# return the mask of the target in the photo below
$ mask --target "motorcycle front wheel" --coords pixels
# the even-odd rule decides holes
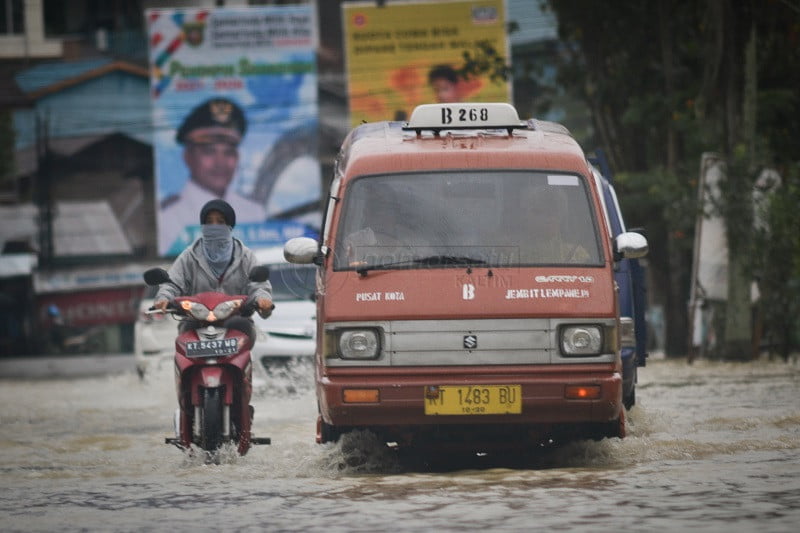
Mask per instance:
[[[201,433],[201,448],[207,451],[212,452],[218,449],[222,443],[222,433],[223,415],[222,396],[219,388],[208,388],[203,390],[203,403]]]

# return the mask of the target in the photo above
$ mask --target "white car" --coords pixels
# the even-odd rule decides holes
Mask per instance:
[[[253,358],[259,360],[269,372],[275,367],[300,362],[310,363],[315,352],[316,322],[316,305],[314,301],[316,278],[316,267],[312,265],[298,265],[289,263],[283,258],[283,247],[254,249],[259,264],[269,265],[273,300],[276,308],[268,319],[263,319],[257,315],[253,315],[256,326],[259,331],[259,337],[253,349]]]
[[[151,314],[147,313],[154,303],[154,297],[158,289],[158,286],[147,286],[139,305],[137,318],[134,328],[134,354],[137,372],[141,379],[154,368],[160,368],[166,360],[171,364],[174,353],[174,342],[177,335],[177,329],[178,321],[170,314],[155,313]]]
[[[316,268],[312,265],[296,265],[288,263],[283,257],[283,247],[253,249],[259,263],[269,266],[275,309],[269,319],[263,319],[254,313],[253,318],[259,335],[252,351],[252,358],[261,365],[254,365],[254,387],[279,367],[281,372],[300,364],[309,365],[315,352],[316,308],[314,300]],[[172,367],[163,365],[165,361],[171,364],[174,353],[174,341],[177,334],[177,320],[170,314],[147,314],[148,309],[153,305],[157,287],[147,287],[139,306],[139,313],[134,328],[134,353],[137,371],[142,378],[152,369]]]

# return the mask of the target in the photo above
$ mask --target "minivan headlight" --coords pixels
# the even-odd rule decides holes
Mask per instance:
[[[601,326],[597,325],[569,325],[562,328],[560,334],[560,343],[562,355],[573,356],[598,355],[602,352],[603,342],[603,338]]]
[[[341,331],[338,344],[340,356],[344,359],[373,359],[377,357],[380,352],[380,338],[377,330],[368,328],[363,329],[354,329]]]

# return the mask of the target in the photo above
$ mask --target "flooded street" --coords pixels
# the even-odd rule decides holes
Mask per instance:
[[[175,403],[171,367],[141,383],[133,370],[106,378],[0,381],[0,466],[2,470],[0,516],[3,531],[186,531],[190,530],[315,531],[426,531],[487,530],[526,531],[536,528],[566,531],[795,531],[800,520],[800,368],[797,363],[760,362],[741,364],[700,361],[688,366],[684,360],[654,360],[641,370],[637,406],[629,413],[629,438],[580,443],[541,451],[524,459],[479,457],[446,463],[423,460],[401,461],[389,451],[371,443],[368,435],[355,435],[335,445],[314,444],[316,405],[310,376],[280,381],[255,399],[255,435],[272,437],[273,445],[254,447],[245,458],[228,452],[220,465],[207,465],[162,442],[170,434]]]

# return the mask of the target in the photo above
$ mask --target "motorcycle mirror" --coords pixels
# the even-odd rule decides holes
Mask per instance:
[[[266,282],[269,278],[269,268],[265,265],[261,265],[252,268],[249,273],[249,277],[250,281],[257,282]]]
[[[143,277],[146,284],[152,286],[162,284],[170,281],[167,271],[162,268],[152,268],[144,272]]]

